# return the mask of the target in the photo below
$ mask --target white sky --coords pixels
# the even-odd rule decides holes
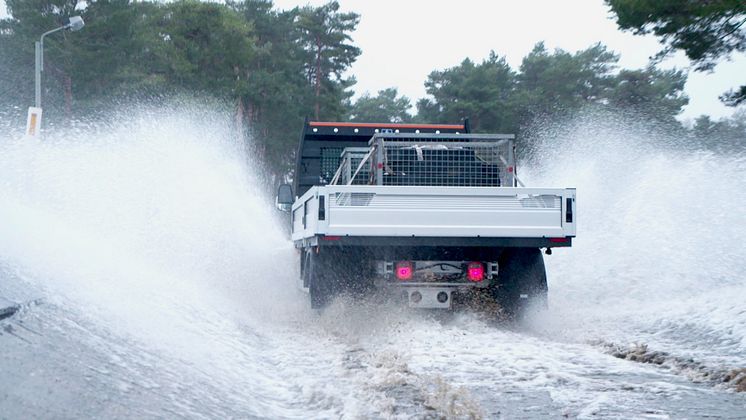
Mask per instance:
[[[642,68],[661,47],[653,36],[642,37],[618,31],[603,0],[459,0],[339,0],[343,10],[361,13],[361,22],[353,36],[355,44],[362,49],[362,54],[351,70],[359,82],[354,88],[358,94],[368,91],[372,93],[387,87],[395,87],[414,102],[425,95],[424,82],[431,71],[456,66],[466,57],[479,62],[487,57],[491,49],[506,57],[515,70],[535,43],[543,40],[549,49],[560,48],[570,51],[583,49],[599,41],[621,55],[620,66],[626,68]],[[690,72],[686,88],[690,103],[681,115],[685,119],[707,114],[717,117],[730,115],[734,110],[719,103],[718,96],[725,91],[746,83],[746,56],[741,54],[719,64],[713,73]],[[305,4],[322,5],[326,0],[297,1],[293,0],[273,0],[277,8],[286,9]],[[690,63],[680,54],[662,63],[662,67],[686,68]],[[5,16],[5,2],[0,0],[0,17]]]

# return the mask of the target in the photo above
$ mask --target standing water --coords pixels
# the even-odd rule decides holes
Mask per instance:
[[[579,233],[573,247],[547,256],[551,307],[520,329],[465,312],[444,320],[396,307],[337,301],[320,316],[308,308],[306,296],[296,290],[297,257],[261,184],[260,165],[231,126],[230,114],[209,105],[192,105],[169,109],[129,109],[107,126],[92,125],[47,132],[42,142],[7,133],[0,136],[0,299],[21,304],[17,314],[0,321],[0,417],[212,418],[407,417],[517,418],[550,417],[744,417],[746,395],[738,392],[739,368],[746,367],[745,255],[740,240],[746,233],[741,209],[746,203],[746,156],[720,155],[655,146],[636,133],[598,130],[599,124],[579,124],[537,147],[541,164],[522,171],[530,186],[578,187]]]

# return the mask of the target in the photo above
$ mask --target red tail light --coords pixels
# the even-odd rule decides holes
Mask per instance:
[[[484,278],[484,265],[479,262],[470,262],[467,267],[467,277],[469,281],[476,282],[481,282]]]
[[[413,266],[412,262],[408,261],[402,261],[396,263],[395,272],[396,276],[399,280],[404,281],[411,280],[413,276]]]

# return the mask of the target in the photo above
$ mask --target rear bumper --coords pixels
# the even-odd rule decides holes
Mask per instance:
[[[471,289],[476,289],[472,286],[463,284],[428,284],[414,283],[416,284],[389,283],[384,286],[388,293],[396,298],[403,304],[411,308],[426,309],[453,309],[454,295],[460,292],[466,292]]]

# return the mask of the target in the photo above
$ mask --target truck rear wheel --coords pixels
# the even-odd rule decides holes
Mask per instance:
[[[531,310],[546,308],[548,291],[546,272],[541,251],[537,248],[506,248],[500,256],[498,261],[499,265],[498,279],[496,287],[492,287],[492,295],[508,316],[513,319],[520,320],[524,319]]]

